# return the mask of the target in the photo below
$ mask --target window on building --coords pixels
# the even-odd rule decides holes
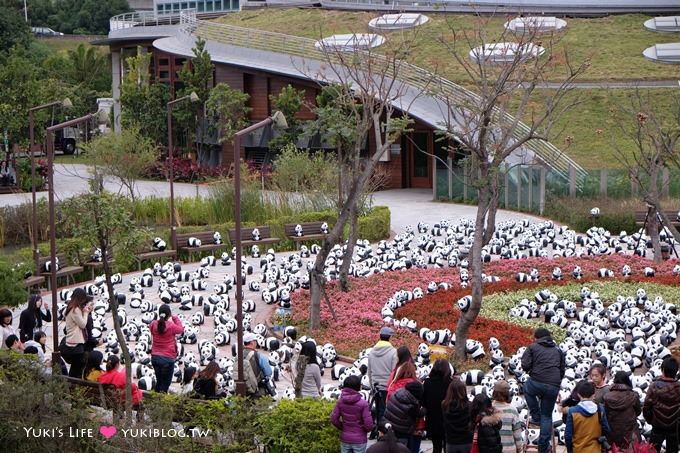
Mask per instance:
[[[192,9],[196,9],[196,3],[195,1],[191,1],[190,3],[189,1],[189,8]]]
[[[169,64],[169,59],[167,58],[160,58],[159,61],[159,66],[168,66]]]
[[[162,80],[168,80],[170,75],[169,71],[165,70],[161,70],[160,72],[159,70],[159,79]]]
[[[214,2],[214,10],[217,11],[222,11],[222,1],[220,0],[213,0]]]
[[[239,0],[232,0],[231,5],[231,9],[234,10],[239,10]]]
[[[205,4],[203,0],[198,0],[197,3],[197,11],[200,12],[204,12],[205,10]]]
[[[173,12],[179,12],[180,10],[180,3],[174,3],[173,2],[172,7]]]
[[[212,0],[208,0],[207,2],[206,0],[206,12],[212,12],[213,10],[213,2]]]

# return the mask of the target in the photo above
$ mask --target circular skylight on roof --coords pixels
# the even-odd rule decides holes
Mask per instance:
[[[544,48],[531,43],[520,44],[513,42],[502,42],[500,43],[492,43],[477,47],[470,51],[469,56],[473,61],[494,64],[500,64],[514,61],[517,54],[521,55],[523,59],[529,59],[542,56],[545,52]]]
[[[386,14],[373,19],[369,22],[369,26],[371,29],[392,31],[395,30],[401,30],[416,27],[425,23],[430,19],[426,16],[418,13],[401,13],[397,14]]]
[[[667,16],[665,17],[656,17],[648,20],[644,22],[644,26],[647,30],[651,31],[664,33],[675,32],[680,32],[680,16]]]
[[[526,33],[529,34],[538,34],[549,33],[562,30],[567,26],[567,22],[565,20],[554,17],[536,16],[529,16],[527,17],[518,17],[511,20],[504,24],[505,29],[513,33],[520,34]]]
[[[338,34],[323,39],[316,42],[315,47],[320,50],[326,49],[347,52],[358,50],[362,50],[377,47],[381,45],[385,42],[385,38],[383,36],[376,34]]]
[[[670,64],[680,64],[680,42],[675,43],[657,44],[648,48],[643,51],[643,56],[648,59],[656,62]]]

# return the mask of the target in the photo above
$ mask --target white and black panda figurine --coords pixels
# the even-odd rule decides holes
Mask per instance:
[[[49,260],[44,263],[44,267],[46,272],[51,272],[52,270],[52,264],[51,260]],[[57,272],[60,268],[59,258],[57,256],[55,259],[55,265],[54,267]]]
[[[103,258],[103,256],[102,252],[100,248],[95,248],[93,252],[91,257],[93,262],[102,262]]]
[[[253,245],[251,249],[251,257],[254,258],[258,258],[260,257],[260,253],[259,246],[257,245]]]
[[[187,239],[187,246],[196,248],[201,247],[201,240],[197,238],[192,236]]]
[[[327,222],[323,222],[320,227],[320,233],[323,234],[328,234],[329,232],[329,226]]]
[[[215,231],[213,235],[214,244],[222,244],[222,239],[221,234],[217,231]]]
[[[251,237],[253,241],[258,241],[261,239],[261,235],[259,229],[257,228],[255,228],[252,230]]]
[[[153,249],[160,251],[164,251],[166,248],[166,242],[159,237],[155,237],[152,242],[152,245]]]
[[[302,226],[299,224],[297,224],[294,228],[294,233],[296,237],[302,237],[304,234]]]
[[[221,260],[221,264],[226,266],[231,264],[231,258],[227,252],[223,252],[221,255],[220,260]]]
[[[594,217],[598,217],[600,214],[600,208],[598,207],[593,207],[590,211],[590,215]]]

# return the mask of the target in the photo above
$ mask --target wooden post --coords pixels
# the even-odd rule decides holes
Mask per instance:
[[[533,193],[533,166],[529,164],[528,169],[528,176],[529,174],[528,183],[528,205],[529,211],[532,211]]]
[[[605,167],[600,170],[600,195],[604,197],[605,199],[607,196],[607,189],[608,175],[608,171]]]
[[[662,197],[667,198],[669,197],[669,191],[670,177],[669,170],[666,166],[662,170],[662,188],[661,193]]]
[[[463,201],[467,203],[468,189],[468,168],[467,163],[463,165]]]
[[[539,199],[539,215],[543,215],[545,207],[545,196],[546,174],[546,169],[543,165],[540,168],[540,176]]]
[[[448,194],[449,200],[452,200],[453,196],[453,162],[451,156],[447,157],[447,166],[448,172],[447,170],[448,180]]]
[[[520,210],[521,204],[521,198],[522,176],[522,168],[519,164],[516,168],[517,168],[517,210]]]
[[[505,163],[504,178],[505,189],[504,198],[504,208],[507,209],[509,204],[509,165]]]
[[[570,163],[569,166],[569,194],[571,198],[575,198],[576,196],[576,169]]]

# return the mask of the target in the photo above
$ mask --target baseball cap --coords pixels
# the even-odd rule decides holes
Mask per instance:
[[[243,336],[243,343],[246,344],[247,344],[253,341],[256,341],[257,337],[254,333],[250,332],[245,332]]]
[[[538,328],[535,330],[534,337],[537,339],[545,337],[549,337],[551,336],[550,331],[545,328],[540,327],[542,328]]]
[[[385,326],[381,328],[379,334],[382,336],[393,336],[394,334],[394,330],[391,328],[387,326]]]

